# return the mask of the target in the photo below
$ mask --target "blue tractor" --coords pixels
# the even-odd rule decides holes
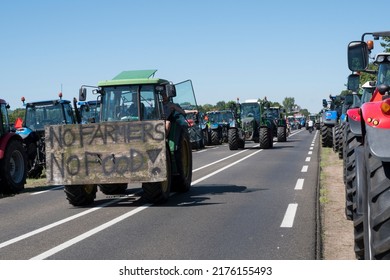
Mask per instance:
[[[341,116],[341,100],[340,96],[333,96],[329,95],[330,100],[323,99],[322,121],[321,126],[322,147],[333,147],[333,128],[337,125],[339,121],[339,117]]]

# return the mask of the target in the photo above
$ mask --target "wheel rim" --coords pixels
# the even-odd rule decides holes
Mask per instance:
[[[21,182],[23,178],[24,174],[24,162],[23,157],[20,151],[16,150],[12,153],[9,164],[9,170],[12,180],[17,183]]]

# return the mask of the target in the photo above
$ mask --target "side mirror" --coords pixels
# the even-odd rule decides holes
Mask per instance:
[[[352,91],[357,92],[357,91],[359,87],[360,80],[360,76],[356,74],[350,74],[348,77],[347,89]]]
[[[167,96],[170,97],[176,97],[176,89],[174,85],[172,84],[167,84],[166,87]]]
[[[361,71],[365,70],[368,66],[369,58],[369,50],[368,46],[365,42],[361,41],[354,41],[348,44],[348,68],[352,71]]]
[[[324,109],[325,108],[326,108],[328,104],[326,99],[323,99],[322,101]]]
[[[85,87],[81,87],[83,88],[80,88],[79,93],[79,101],[85,101],[85,99],[86,101],[87,91]]]

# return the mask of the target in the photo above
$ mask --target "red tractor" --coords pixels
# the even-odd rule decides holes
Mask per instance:
[[[5,194],[10,194],[17,193],[24,189],[27,173],[27,159],[25,151],[22,144],[22,140],[20,136],[11,131],[9,123],[8,114],[7,110],[9,107],[3,99],[0,99],[0,112],[1,110],[0,119],[0,193]]]
[[[348,114],[361,125],[361,143],[354,148],[355,165],[354,167],[355,175],[353,179],[353,186],[355,190],[353,196],[353,213],[355,248],[356,257],[360,259],[390,259],[390,150],[387,143],[390,136],[390,53],[380,53],[375,56],[374,64],[378,66],[376,87],[369,102],[364,103],[358,111],[359,115]],[[373,48],[373,41],[364,42],[364,37],[369,35],[376,39],[390,36],[390,32],[377,32],[373,33],[364,33],[360,41],[353,41],[348,46],[348,66],[351,71],[358,71],[373,72],[368,70],[370,53]]]

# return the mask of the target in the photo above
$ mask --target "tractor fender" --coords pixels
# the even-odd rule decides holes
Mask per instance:
[[[390,129],[386,129],[376,128],[369,126],[366,125],[366,138],[368,142],[367,145],[369,148],[371,153],[380,159],[385,162],[390,162],[390,151],[388,143],[388,139],[390,139]]]
[[[3,159],[5,152],[7,146],[11,139],[15,139],[19,141],[22,141],[21,137],[18,135],[12,132],[6,134],[1,138],[0,143],[0,160]]]
[[[347,112],[347,119],[352,133],[358,136],[361,136],[362,134],[361,121],[360,109],[358,108],[352,108],[354,109],[349,109]]]

